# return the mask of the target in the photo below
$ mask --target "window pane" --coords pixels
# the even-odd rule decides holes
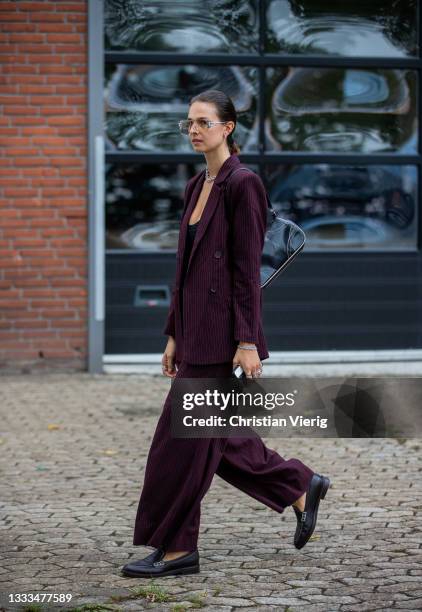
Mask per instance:
[[[234,134],[234,138],[244,152],[258,150],[258,134],[257,101],[258,79],[256,67],[175,65],[106,65],[105,102],[106,123],[105,128],[108,150],[133,150],[157,152],[194,152],[188,136],[180,134],[177,121],[187,118],[189,110],[189,99],[207,89],[221,89],[231,97],[238,114],[238,120]]]
[[[198,53],[253,53],[258,51],[258,0],[221,0],[217,3],[204,0],[157,0],[150,2],[143,0],[106,0],[104,13],[105,43],[105,50],[129,50],[151,52]]]
[[[196,165],[186,164],[172,165],[163,163],[157,164],[110,164],[106,171],[106,249],[135,249],[145,252],[175,252],[177,247],[179,224],[183,208],[183,199],[186,182],[204,167],[203,163]]]
[[[266,126],[266,150],[358,153],[397,152],[414,154],[417,150],[417,76],[415,71],[409,70],[330,68],[295,68],[273,67],[266,70],[267,98],[270,102]]]
[[[305,231],[307,238],[305,249],[330,250],[414,250],[417,244],[417,167],[407,165],[351,166],[320,164],[316,165],[268,165],[265,170],[271,202],[281,217],[293,220]]]
[[[177,251],[180,222],[183,210],[186,181],[205,168],[205,161],[193,164],[147,164],[132,163],[108,164],[106,168],[106,199],[105,208],[106,230],[106,249],[133,249],[141,253],[173,253]],[[251,169],[258,173],[257,165],[247,164]]]
[[[267,26],[266,53],[322,54],[342,56],[405,57],[418,56],[417,23],[417,15],[416,0],[397,0],[387,3],[383,0],[342,0],[342,2],[324,2],[320,1],[302,2],[295,0],[268,0],[266,16]]]

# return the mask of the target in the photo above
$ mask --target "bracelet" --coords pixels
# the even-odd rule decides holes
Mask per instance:
[[[239,349],[252,350],[256,350],[256,346],[241,346],[239,344],[237,348]]]

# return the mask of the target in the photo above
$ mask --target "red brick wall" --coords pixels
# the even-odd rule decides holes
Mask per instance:
[[[87,354],[87,99],[87,2],[40,1],[0,2],[0,228],[0,372],[47,367],[86,370]]]

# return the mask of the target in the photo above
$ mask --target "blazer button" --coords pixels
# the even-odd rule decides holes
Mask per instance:
[[[216,293],[216,289],[212,287],[211,289],[210,287],[210,291],[213,293]]]
[[[223,253],[219,250],[218,250],[214,252],[214,257],[217,258],[221,258],[222,254]]]

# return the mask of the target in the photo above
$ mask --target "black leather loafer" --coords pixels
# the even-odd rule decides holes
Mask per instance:
[[[173,560],[163,561],[162,558],[165,554],[165,550],[157,549],[154,553],[143,559],[126,564],[122,569],[123,575],[133,577],[155,577],[171,575],[192,574],[199,572],[199,555],[198,550],[193,551],[186,554]]]
[[[160,560],[164,556],[165,552],[160,546],[157,549],[144,558],[136,561],[133,561],[125,565],[122,569],[122,573],[125,574],[127,567],[137,571],[141,567],[143,568],[148,567],[154,562]]]
[[[295,512],[297,520],[297,525],[294,538],[294,544],[297,549],[301,549],[308,541],[314,531],[316,525],[318,509],[320,500],[325,498],[326,493],[330,485],[329,478],[315,473],[312,477],[306,496],[305,503],[305,508],[303,512],[292,506]]]

